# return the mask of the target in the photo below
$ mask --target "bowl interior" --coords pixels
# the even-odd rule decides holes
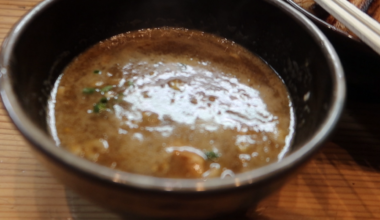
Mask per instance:
[[[99,41],[120,33],[147,28],[161,27],[165,26],[186,28],[199,30],[220,36],[236,42],[259,56],[269,64],[282,78],[287,86],[292,99],[296,118],[296,132],[291,152],[295,151],[315,137],[316,132],[321,130],[329,115],[336,106],[336,97],[343,99],[343,95],[337,92],[336,82],[337,74],[335,65],[340,65],[334,54],[329,54],[325,47],[329,47],[329,43],[320,39],[311,29],[305,28],[305,23],[295,19],[295,12],[291,12],[274,7],[277,1],[227,0],[211,0],[207,1],[193,0],[105,0],[61,0],[59,1],[48,1],[41,4],[19,24],[11,35],[12,42],[3,44],[11,49],[3,50],[3,65],[7,67],[10,81],[17,100],[21,106],[23,111],[36,127],[47,133],[46,112],[46,106],[53,84],[64,68],[70,61],[87,48]],[[327,136],[323,134],[316,143]]]

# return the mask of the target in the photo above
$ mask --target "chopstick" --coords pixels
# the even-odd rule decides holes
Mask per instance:
[[[317,3],[338,20],[346,26],[354,33],[365,43],[369,46],[380,55],[380,24],[376,21],[346,0],[315,0],[316,4]]]

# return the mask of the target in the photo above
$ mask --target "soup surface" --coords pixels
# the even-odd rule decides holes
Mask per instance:
[[[287,90],[279,76],[261,60],[240,46],[230,41],[206,33],[184,29],[163,28],[136,31],[118,35],[97,44],[73,60],[56,82],[49,105],[49,127],[56,142],[76,155],[109,167],[135,173],[160,177],[191,178],[225,177],[256,168],[280,160],[289,147],[293,131],[293,114]]]

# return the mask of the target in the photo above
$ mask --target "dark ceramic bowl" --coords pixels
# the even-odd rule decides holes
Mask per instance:
[[[0,82],[2,99],[10,116],[18,128],[29,141],[36,156],[58,179],[81,195],[95,202],[119,213],[130,213],[139,216],[162,218],[207,218],[221,214],[246,209],[280,187],[292,173],[310,157],[326,139],[336,124],[342,111],[345,95],[345,80],[339,59],[326,37],[303,15],[282,1],[272,0],[263,1],[259,0],[211,0],[207,1],[195,0],[50,0],[42,3],[35,8],[17,24],[4,42],[0,58],[1,74]],[[113,35],[128,31],[162,26],[181,27],[200,30],[232,40],[260,56],[279,73],[288,87],[294,105],[296,116],[296,133],[291,151],[283,160],[227,179],[164,179],[128,173],[101,166],[75,156],[55,145],[47,130],[46,115],[47,100],[53,84],[64,68],[73,58],[90,46]]]

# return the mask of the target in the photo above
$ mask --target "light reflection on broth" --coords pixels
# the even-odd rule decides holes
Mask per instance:
[[[274,71],[258,58],[234,43],[205,33],[183,29],[162,28],[136,31],[116,36],[95,45],[75,59],[65,70],[62,76],[57,80],[49,105],[49,124],[52,135],[58,144],[79,156],[109,167],[130,172],[161,177],[188,178],[204,178],[219,177],[224,178],[274,162],[281,158],[288,149],[293,133],[293,114],[286,87]]]

